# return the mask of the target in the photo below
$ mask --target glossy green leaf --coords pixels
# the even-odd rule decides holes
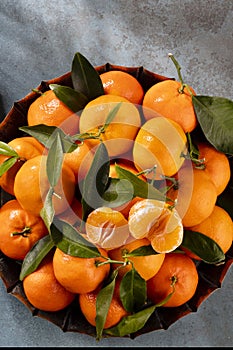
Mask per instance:
[[[85,239],[73,226],[66,222],[56,218],[51,226],[51,236],[56,246],[65,253],[74,256],[82,258],[96,258],[101,256],[99,250],[90,242]]]
[[[55,187],[57,184],[61,174],[62,165],[63,161],[63,147],[61,137],[59,133],[60,132],[56,132],[52,143],[47,156],[46,167],[47,176],[51,187]]]
[[[106,119],[105,123],[103,127],[104,130],[109,126],[114,119],[121,106],[122,103],[117,103],[115,107],[110,111]]]
[[[82,201],[83,217],[83,221],[85,221],[89,213],[94,209],[103,205],[103,201],[102,197],[108,184],[110,165],[108,153],[106,147],[102,142],[101,142],[96,151],[90,168],[84,180],[82,190]]]
[[[108,335],[120,337],[123,337],[130,334],[134,333],[142,328],[146,323],[157,307],[154,305],[131,315],[125,317],[115,326],[111,328],[107,329],[104,330],[104,333]]]
[[[52,187],[51,186],[47,194],[44,202],[43,207],[40,212],[40,215],[44,222],[49,232],[50,232],[50,227],[53,221],[54,216],[55,212],[53,205],[52,199],[54,191]]]
[[[74,89],[78,91],[87,97],[89,101],[94,99],[104,94],[103,85],[98,73],[88,60],[84,57],[81,53],[77,52],[74,57],[72,63],[71,76],[73,84]]]
[[[153,249],[151,245],[146,245],[148,246],[142,246],[130,252],[126,253],[125,253],[123,257],[128,257],[126,258],[130,257],[137,256],[142,256],[157,255],[158,253]]]
[[[146,282],[138,273],[135,269],[134,267],[126,273],[123,277],[120,286],[120,296],[122,303],[124,307],[127,311],[132,313],[137,311],[144,306],[146,299]]]
[[[138,196],[144,198],[156,199],[159,200],[164,201],[166,200],[166,196],[150,184],[142,180],[136,176],[136,175],[129,171],[123,168],[116,164],[115,167],[117,174],[119,178],[128,180],[131,184],[133,186],[134,192],[134,196]]]
[[[18,157],[14,157],[16,156],[9,158],[7,158],[0,166],[0,177],[14,165],[17,161]]]
[[[22,281],[25,277],[31,273],[36,270],[39,265],[44,258],[51,250],[54,246],[54,244],[50,236],[51,235],[47,235],[38,241],[37,241],[31,249],[27,254],[23,261],[19,278]]]
[[[35,138],[47,148],[50,148],[54,141],[55,134],[59,132],[62,141],[64,152],[68,153],[73,151],[78,147],[69,135],[67,135],[60,129],[54,126],[49,126],[42,124],[37,124],[39,125],[31,126],[25,126],[18,128],[22,131]]]
[[[16,151],[9,145],[6,143],[2,141],[0,141],[0,154],[5,156],[12,157],[18,157],[18,155]]]
[[[216,242],[207,236],[199,232],[184,229],[184,233],[183,240],[181,246],[185,247],[186,248],[198,256],[205,262],[211,264],[217,264],[222,262],[225,260],[225,256],[222,250]]]
[[[82,111],[82,110],[89,101],[87,97],[82,93],[69,87],[56,84],[50,84],[49,86],[54,92],[58,99],[62,101],[65,105],[75,113],[78,112]]]
[[[224,153],[229,154],[233,154],[233,101],[222,97],[198,96],[193,96],[192,99],[196,115],[200,125],[208,141],[218,150]]]
[[[99,340],[101,339],[103,331],[103,329],[106,319],[107,315],[112,299],[115,287],[116,276],[112,279],[109,284],[108,284],[100,290],[97,296],[96,303],[96,332],[97,334],[96,339]]]
[[[134,190],[133,187],[129,181],[125,179],[109,178],[109,184],[103,195],[104,205],[113,208],[115,208],[122,205],[126,203],[132,199],[134,194]]]

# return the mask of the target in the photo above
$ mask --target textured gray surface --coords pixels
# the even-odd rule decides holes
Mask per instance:
[[[145,1],[121,0],[49,0],[0,0],[0,45],[1,49],[0,64],[0,117],[3,118],[15,101],[21,99],[41,82],[63,74],[71,69],[71,63],[75,52],[79,51],[89,59],[93,65],[101,65],[107,62],[114,64],[128,66],[142,66],[157,73],[177,78],[175,67],[167,55],[171,51],[180,63],[184,80],[192,86],[198,94],[221,96],[233,99],[232,79],[233,75],[232,55],[233,47],[233,0],[149,0]],[[120,347],[213,346],[233,346],[233,268],[228,271],[221,288],[214,292],[201,306],[198,311],[182,318],[165,331],[157,331],[139,337],[134,340],[124,339],[104,339],[99,343],[89,336],[76,333],[64,333],[57,327],[40,318],[32,317],[30,311],[14,297],[7,294],[2,282],[0,282],[0,346],[31,347],[35,346],[52,347]]]

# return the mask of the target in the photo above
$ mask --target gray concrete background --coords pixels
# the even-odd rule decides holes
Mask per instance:
[[[182,66],[182,74],[186,82],[193,86],[197,93],[233,99],[232,81],[233,77],[233,24],[233,0],[149,0],[145,1],[121,0],[39,0],[0,0],[0,118],[3,118],[15,101],[21,99],[43,80],[48,80],[69,71],[74,54],[78,51],[87,57],[94,66],[108,63],[127,66],[142,66],[157,73],[177,78],[175,67],[167,55],[171,51]],[[207,346],[233,346],[233,268],[231,267],[224,280],[222,287],[213,293],[201,306],[197,312],[184,317],[172,325],[168,330],[157,331],[138,337],[134,340],[114,338],[104,339],[98,344],[91,336],[75,333],[64,333],[56,326],[42,319],[32,316],[29,310],[13,296],[7,294],[0,280],[0,346],[29,347],[130,347]]]

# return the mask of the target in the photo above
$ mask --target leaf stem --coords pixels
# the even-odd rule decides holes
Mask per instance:
[[[27,226],[25,226],[25,228],[21,231],[16,232],[18,231],[16,231],[12,233],[11,234],[10,236],[12,237],[17,236],[28,237],[28,236],[31,232],[31,228]]]

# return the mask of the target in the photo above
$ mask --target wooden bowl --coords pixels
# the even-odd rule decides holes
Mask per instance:
[[[128,336],[132,339],[142,334],[162,329],[167,329],[170,325],[191,312],[196,312],[201,303],[213,292],[221,286],[224,278],[233,261],[233,244],[226,255],[226,259],[224,264],[218,266],[207,264],[203,262],[197,262],[197,268],[199,276],[199,283],[195,295],[186,303],[180,307],[168,308],[165,307],[157,308],[144,327],[135,333]],[[89,324],[81,313],[77,299],[66,308],[58,312],[45,312],[35,308],[30,304],[25,295],[23,290],[22,283],[19,278],[21,263],[7,257],[0,251],[0,274],[7,292],[17,298],[31,310],[33,316],[37,316],[45,319],[61,328],[65,332],[75,332],[96,336],[95,328]],[[27,112],[30,105],[38,96],[36,92],[31,92],[22,99],[22,100],[15,102],[7,115],[0,125],[0,141],[8,142],[14,138],[22,136],[22,132],[18,131],[18,127],[27,125]],[[113,70],[119,70],[127,72],[134,76],[141,84],[145,92],[156,83],[170,78],[151,72],[142,67],[127,67],[112,65],[108,63],[101,66],[95,67],[100,74],[106,71]],[[71,71],[61,76],[48,81],[42,81],[37,89],[43,92],[49,89],[49,84],[58,84],[72,87]],[[0,198],[1,206],[12,197],[0,188]],[[233,181],[231,176],[230,183],[222,195],[232,197],[233,191]],[[231,159],[231,167],[233,172],[233,163]]]

